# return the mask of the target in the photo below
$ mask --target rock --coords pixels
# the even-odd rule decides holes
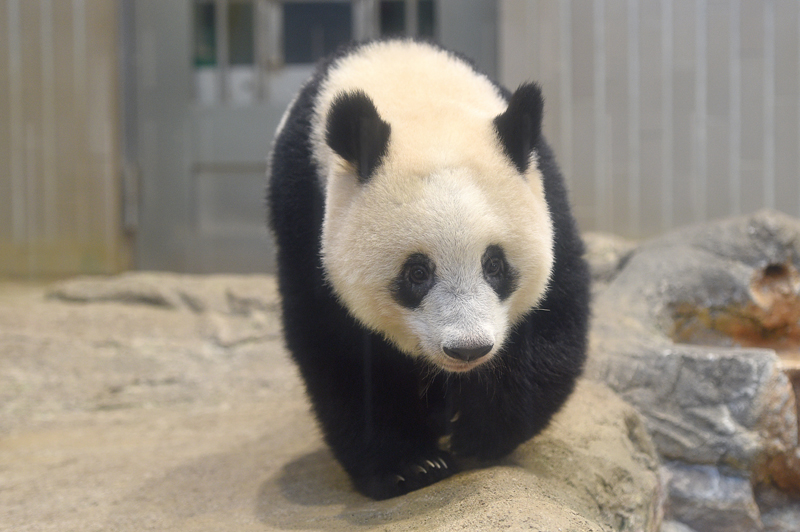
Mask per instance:
[[[57,283],[48,289],[48,296],[65,301],[87,303],[110,302],[149,305],[173,309],[184,308],[198,313],[207,312],[246,316],[255,311],[264,312],[274,312],[277,308],[277,286],[272,276],[241,276],[219,275],[198,276],[159,272],[129,272],[111,278],[95,277],[81,277]]]
[[[773,487],[762,484],[757,487],[756,492],[756,499],[760,508],[765,532],[797,532],[800,528],[800,501]]]
[[[695,532],[694,530],[684,524],[677,521],[667,520],[662,525],[661,532]]]
[[[774,212],[764,211],[748,216],[682,229],[640,245],[602,291],[596,294],[587,376],[605,382],[643,413],[661,457],[674,461],[712,469],[689,469],[695,477],[700,471],[731,486],[738,482],[776,485],[785,490],[800,493],[800,465],[796,398],[792,384],[794,351],[800,352],[800,221]],[[761,530],[760,516],[746,509],[756,506],[751,492],[730,490],[717,495],[729,495],[743,520]],[[682,490],[678,479],[669,494],[687,501],[695,498],[698,513],[716,513],[725,503]],[[697,530],[724,531],[733,529],[703,521]]]
[[[591,274],[594,283],[608,283],[618,274],[637,246],[636,242],[612,234],[595,232],[590,232],[583,235],[586,251],[586,258],[590,265]]]
[[[669,471],[667,517],[678,522],[683,523],[696,530],[724,530],[728,532],[750,532],[762,530],[761,515],[755,500],[749,479],[739,476],[723,475],[718,468],[711,466],[688,465],[672,462],[664,465]]]
[[[309,410],[301,382],[282,345],[272,277],[196,276],[145,273],[63,282],[49,289],[0,286],[0,501],[3,529],[115,531],[170,530],[446,530],[658,531],[660,525],[662,493],[655,450],[638,413],[602,384],[584,381],[547,430],[501,462],[476,466],[434,486],[388,501],[374,502],[359,495],[325,446]]]

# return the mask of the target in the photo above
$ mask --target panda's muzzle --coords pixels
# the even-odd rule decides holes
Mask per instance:
[[[450,347],[444,346],[443,350],[446,355],[454,359],[465,362],[471,362],[479,359],[490,353],[494,345],[490,344],[491,345],[486,345],[463,347]]]

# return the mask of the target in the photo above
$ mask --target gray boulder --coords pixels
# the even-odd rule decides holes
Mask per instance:
[[[751,485],[774,485],[787,492],[800,492],[800,469],[796,399],[792,385],[800,344],[800,222],[785,215],[765,211],[748,216],[683,229],[642,244],[629,254],[617,274],[596,294],[588,376],[603,381],[643,413],[660,455],[669,461],[665,470],[670,474],[671,516],[698,530],[720,531],[737,530],[723,520],[693,518],[690,514],[734,514],[744,530],[762,530],[762,523]],[[699,486],[712,483],[720,488],[709,493]]]

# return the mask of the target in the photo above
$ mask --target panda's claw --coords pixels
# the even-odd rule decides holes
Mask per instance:
[[[358,486],[361,491],[375,499],[381,500],[401,495],[431,485],[455,474],[458,469],[449,454],[441,451],[435,451],[425,456],[403,462],[397,467],[378,475],[361,477],[358,481]]]
[[[406,472],[413,472],[413,476],[416,482],[420,483],[420,487],[431,484],[450,476],[456,472],[455,469],[451,469],[452,463],[450,460],[449,455],[445,456],[441,455],[435,455],[420,459],[407,465],[405,469]]]

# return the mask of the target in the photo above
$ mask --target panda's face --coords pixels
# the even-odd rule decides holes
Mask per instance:
[[[388,176],[389,166],[364,185],[351,178],[330,180],[323,241],[323,261],[329,282],[344,305],[364,325],[379,332],[409,355],[418,356],[449,372],[465,372],[492,359],[501,350],[512,326],[539,302],[546,289],[552,263],[552,237],[547,209],[540,196],[519,175],[502,176],[510,187],[497,187],[496,176],[482,176],[475,170],[465,168],[444,170],[425,175]]]
[[[507,103],[487,81],[451,57],[437,57],[437,68],[425,72],[443,72],[442,86],[430,91],[407,90],[402,83],[369,83],[381,78],[374,75],[376,62],[355,67],[343,62],[321,93],[315,117],[314,151],[325,193],[325,209],[321,240],[323,265],[328,282],[343,305],[362,324],[393,342],[399,349],[447,371],[464,372],[496,358],[513,327],[543,299],[553,263],[553,233],[542,181],[533,149],[541,128],[542,98],[535,85],[522,85]],[[342,86],[357,79],[368,89],[342,90]],[[412,68],[418,53],[411,49],[412,56],[397,64]],[[457,76],[459,91],[446,90]],[[399,49],[415,45],[393,44],[387,46]],[[431,99],[437,92],[448,96]]]
[[[481,257],[472,256],[453,261],[446,261],[439,267],[434,259],[423,253],[413,253],[406,259],[390,289],[392,296],[399,305],[405,309],[407,326],[418,342],[417,351],[442,368],[455,372],[468,370],[490,359],[502,344],[509,326],[508,309],[503,303],[515,291],[518,274],[508,263],[501,245],[490,244]]]

